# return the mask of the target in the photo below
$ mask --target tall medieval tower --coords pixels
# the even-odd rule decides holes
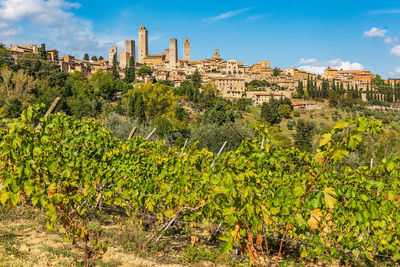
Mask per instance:
[[[124,69],[129,66],[130,61],[130,57],[133,57],[133,62],[135,62],[135,41],[131,40],[126,40],[125,43],[125,51],[120,53],[120,66],[123,70]]]
[[[190,63],[191,59],[191,48],[189,38],[187,38],[184,40],[183,55],[183,59],[189,61]]]
[[[135,41],[133,40],[126,40],[125,43],[125,52],[129,53],[131,58],[132,56],[135,62],[136,57],[135,48]]]
[[[138,62],[143,63],[145,57],[148,56],[148,32],[146,28],[142,25],[141,25],[138,31]]]
[[[177,64],[178,56],[178,50],[177,43],[177,39],[170,39],[169,48],[169,63],[171,68],[175,68]]]
[[[117,47],[115,46],[111,46],[109,54],[109,64],[111,65],[113,61],[114,56],[118,55],[117,54]]]

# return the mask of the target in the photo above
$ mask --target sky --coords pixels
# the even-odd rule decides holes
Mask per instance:
[[[117,45],[120,53],[125,39],[137,40],[137,31],[141,23],[149,30],[149,54],[161,54],[163,49],[168,48],[170,38],[177,38],[179,57],[183,56],[183,40],[188,37],[191,43],[192,61],[212,57],[215,49],[219,49],[222,59],[235,59],[249,66],[260,60],[269,60],[272,67],[286,68],[297,67],[320,75],[326,67],[348,69],[368,69],[385,77],[400,77],[400,1],[367,1],[340,0],[332,1],[319,0],[285,1],[254,0],[242,1],[225,0],[181,1],[130,0],[109,1],[103,0],[0,0],[0,42],[7,45],[14,44],[22,45],[46,43],[46,48],[59,50],[61,55],[72,54],[81,59],[84,53],[107,58],[110,46]]]

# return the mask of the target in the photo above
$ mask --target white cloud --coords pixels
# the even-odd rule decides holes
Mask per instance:
[[[389,75],[393,77],[400,77],[400,67],[398,67],[394,69],[394,71],[389,72]]]
[[[367,37],[384,37],[386,33],[389,30],[384,29],[380,29],[376,27],[373,27],[369,30],[364,32],[364,36]]]
[[[299,68],[308,72],[322,75],[324,72],[328,67],[336,69],[351,70],[361,70],[365,67],[361,64],[356,62],[342,61],[341,59],[337,59],[325,61],[318,61],[314,59],[304,59],[302,58],[299,63],[299,64],[303,65],[299,67]]]
[[[81,4],[74,2],[70,2],[63,0],[0,0],[0,34],[2,41],[11,44],[17,44],[24,45],[28,43],[34,43],[39,44],[45,42],[47,48],[53,48],[59,50],[61,54],[71,54],[80,57],[85,53],[89,53],[103,56],[107,54],[110,46],[114,43],[114,40],[122,40],[121,36],[110,36],[114,34],[95,33],[91,21],[77,17],[70,9],[80,8]]]
[[[386,38],[385,38],[384,42],[387,44],[394,44],[399,42],[397,41],[399,41],[397,37],[388,37]]]
[[[316,59],[312,58],[307,59],[301,58],[299,62],[299,64],[309,64],[316,63],[317,61]]]
[[[392,55],[396,56],[400,56],[400,45],[396,45],[398,46],[393,47],[390,52]]]
[[[246,21],[255,21],[265,18],[266,16],[265,14],[262,14],[258,15],[253,15],[246,18]]]
[[[73,18],[73,13],[65,11],[71,8],[79,8],[81,4],[67,2],[63,0],[50,0],[46,1],[40,0],[2,0],[0,3],[1,6],[0,11],[0,16],[2,19],[16,22],[25,19],[29,19],[39,24],[46,26],[63,23],[63,21]]]
[[[149,41],[154,41],[159,39],[163,36],[161,35],[156,35],[154,36],[149,36]]]
[[[242,9],[231,11],[224,13],[221,14],[217,16],[206,18],[203,19],[204,22],[207,22],[214,23],[218,21],[232,17],[244,12],[245,12],[251,9],[250,7]]]
[[[382,9],[378,10],[372,10],[370,13],[374,15],[378,15],[393,14],[400,14],[400,9]]]

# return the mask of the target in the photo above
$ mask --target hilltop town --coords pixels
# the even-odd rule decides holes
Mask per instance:
[[[85,55],[82,60],[70,55],[60,56],[57,49],[47,50],[45,44],[6,47],[0,43],[0,103],[2,172],[0,176],[0,239],[8,239],[0,248],[0,265],[25,265],[29,262],[50,265],[101,265],[131,265],[138,256],[151,261],[140,265],[157,266],[162,262],[186,266],[205,261],[223,266],[248,265],[268,257],[255,249],[271,246],[271,256],[288,265],[319,263],[329,266],[332,262],[350,264],[349,255],[354,255],[356,265],[371,265],[374,256],[378,264],[394,265],[399,263],[397,256],[400,234],[387,226],[399,220],[397,187],[393,192],[376,194],[398,183],[400,168],[400,79],[384,79],[368,70],[349,70],[326,68],[322,76],[296,68],[271,68],[269,60],[262,60],[250,66],[233,59],[223,59],[219,50],[210,51],[211,57],[203,60],[192,60],[191,41],[186,37],[182,45],[174,38],[169,40],[169,46],[158,54],[149,54],[149,31],[141,24],[136,41],[126,39],[123,51],[111,45],[107,58]],[[283,255],[276,250],[286,237],[290,225],[292,238]],[[333,247],[347,252],[356,247],[357,253],[332,254]],[[393,258],[384,262],[379,258],[382,252]],[[329,228],[349,236],[332,236]],[[356,225],[365,229],[366,238],[359,239],[360,229]],[[260,233],[272,230],[269,240]],[[43,231],[43,224],[55,231]],[[377,209],[381,206],[385,207],[380,215]],[[317,256],[315,248],[322,248]]]
[[[196,61],[191,61],[191,45],[188,37],[183,41],[183,58],[179,56],[178,39],[170,39],[168,47],[158,54],[149,54],[149,45],[148,30],[142,24],[138,30],[138,44],[133,40],[125,40],[125,50],[119,53],[119,63],[117,60],[117,68],[122,78],[125,74],[125,70],[129,65],[130,58],[134,60],[136,69],[145,65],[152,68],[152,75],[144,77],[146,81],[154,80],[163,80],[168,81],[177,86],[190,75],[197,71],[201,73],[203,83],[212,83],[220,91],[222,96],[229,99],[242,98],[250,99],[255,106],[268,101],[273,96],[291,97],[300,83],[306,84],[312,81],[319,87],[324,80],[336,83],[340,83],[346,88],[355,88],[365,92],[371,85],[375,76],[368,70],[339,70],[330,68],[326,69],[323,76],[318,76],[300,69],[291,67],[285,69],[271,68],[269,60],[261,60],[251,66],[246,65],[234,59],[225,60],[221,58],[219,49],[215,49],[212,57]],[[108,71],[112,70],[114,58],[118,58],[118,46],[111,46],[108,56],[108,60],[103,58],[81,59],[76,58],[72,55],[66,55],[61,57],[56,49],[46,50],[47,58],[63,71],[70,72],[80,71],[86,76],[94,75],[97,71]],[[38,45],[27,45],[23,46],[11,45],[8,49],[14,62],[18,62],[18,56],[24,53],[38,54]],[[391,86],[400,84],[400,79],[389,79],[384,81]],[[253,81],[264,81],[263,86],[259,86]],[[366,94],[361,97],[366,100]]]

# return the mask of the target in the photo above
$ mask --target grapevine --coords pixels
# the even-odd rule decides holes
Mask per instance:
[[[95,259],[107,250],[107,244],[101,241],[101,229],[89,229],[87,225],[86,208],[106,205],[121,209],[134,218],[141,213],[150,213],[156,217],[161,230],[148,242],[155,242],[172,220],[183,219],[187,221],[222,223],[222,252],[227,253],[238,247],[243,253],[247,253],[253,263],[271,262],[274,253],[278,264],[282,250],[289,245],[298,247],[301,257],[308,260],[332,262],[336,260],[346,260],[350,253],[356,260],[367,261],[391,260],[396,263],[400,259],[399,198],[399,184],[400,158],[394,156],[383,160],[376,168],[361,167],[353,170],[348,167],[338,167],[343,159],[362,142],[365,136],[379,134],[382,130],[381,122],[360,118],[336,123],[331,132],[321,136],[318,152],[314,155],[294,148],[281,150],[273,146],[265,129],[260,129],[264,141],[261,147],[261,140],[247,140],[235,151],[223,153],[215,160],[211,151],[197,149],[195,145],[187,149],[166,147],[162,141],[154,143],[136,136],[126,140],[115,138],[99,123],[92,119],[75,120],[61,113],[38,119],[40,106],[33,106],[23,112],[20,118],[9,121],[3,121],[0,130],[0,180],[2,184],[0,204],[10,209],[22,202],[43,209],[46,213],[48,229],[58,229],[64,233],[64,240],[82,248],[86,266],[91,265]],[[276,252],[270,246],[272,241],[280,247]]]

